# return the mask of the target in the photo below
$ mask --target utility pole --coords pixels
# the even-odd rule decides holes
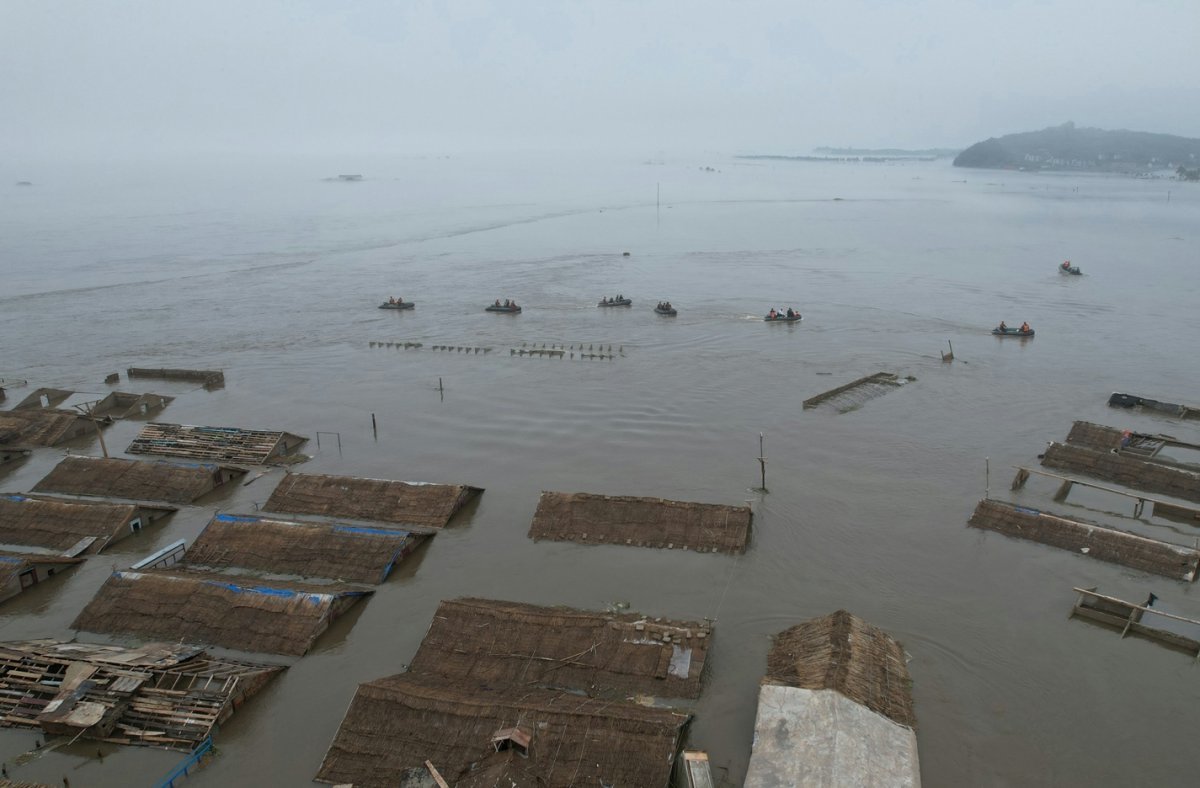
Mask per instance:
[[[100,400],[78,404],[74,406],[79,411],[93,423],[102,450],[103,458],[109,457],[101,429],[99,423],[94,414],[94,407]]]
[[[760,432],[760,453],[758,458],[757,458],[760,464],[761,480],[761,486],[757,490],[764,493],[768,492],[765,482],[765,467],[767,461],[765,457],[764,446],[764,437],[762,432]]]

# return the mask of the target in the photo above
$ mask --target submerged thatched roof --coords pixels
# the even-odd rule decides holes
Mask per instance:
[[[629,613],[615,614],[478,599],[466,598],[442,602],[412,663],[412,671],[437,675],[473,686],[548,686],[607,697],[637,695],[698,698],[711,630],[708,623],[667,621]]]
[[[702,552],[744,553],[750,534],[751,508],[626,496],[607,496],[582,493],[543,492],[528,535],[535,539],[690,549]]]
[[[1108,527],[1094,522],[1066,517],[1004,502],[985,499],[978,504],[969,522],[971,526],[1041,543],[1089,556],[1093,558],[1176,579],[1193,581],[1200,569],[1200,550],[1187,546],[1173,544]]]
[[[238,477],[245,474],[245,470],[209,463],[190,463],[159,461],[146,462],[119,458],[107,458],[83,456],[68,456],[33,487],[35,491],[143,500],[154,500],[188,503],[213,490],[221,475]]]
[[[1200,502],[1200,470],[1148,461],[1140,456],[1090,448],[1083,446],[1052,442],[1043,455],[1042,464],[1047,467],[1104,480],[1137,490],[1171,496],[1194,502]]]
[[[0,726],[44,729],[47,733],[190,750],[200,743],[246,699],[282,670],[278,667],[212,657],[193,647],[158,643],[132,649],[112,645],[69,643],[52,640],[0,642]],[[98,721],[95,711],[103,711]]]
[[[433,484],[339,476],[303,474],[288,474],[279,484],[263,508],[269,511],[428,526],[438,528],[446,526],[455,513],[469,500],[483,491],[479,488],[460,485]]]
[[[86,552],[98,552],[110,542],[126,534],[128,522],[138,514],[138,506],[131,504],[53,500],[14,494],[0,495],[0,543],[41,547],[64,552],[82,540],[89,537],[96,539]]]
[[[369,587],[349,584],[322,584],[257,579],[177,568],[142,572],[120,571],[113,573],[72,624],[74,629],[214,645],[237,650],[302,656],[336,616],[372,591]]]
[[[35,446],[46,447],[53,446],[73,436],[80,421],[79,413],[43,409],[0,411],[0,446],[5,445],[18,447],[27,446]]]
[[[12,408],[15,410],[55,408],[76,393],[72,390],[60,389],[49,387],[42,387],[33,391]],[[43,405],[43,396],[47,400]]]
[[[330,523],[301,522],[257,516],[217,514],[188,551],[185,560],[188,565],[220,569],[233,567],[275,573],[368,583],[382,582],[402,555],[412,550],[423,537],[403,530]]]
[[[577,695],[533,688],[493,689],[414,674],[386,677],[360,686],[315,778],[319,783],[351,783],[360,788],[395,786],[406,771],[423,767],[429,760],[451,785],[484,785],[474,778],[496,774],[492,738],[497,731],[516,726],[532,734],[527,759],[499,765],[498,773],[513,776],[525,772],[518,785],[579,786],[667,786],[681,735],[690,715],[676,711],[586,698]]]
[[[769,653],[765,683],[815,690],[834,690],[853,701],[902,725],[913,727],[915,723],[911,693],[911,682],[902,646],[883,631],[844,610],[802,623],[778,634]]]

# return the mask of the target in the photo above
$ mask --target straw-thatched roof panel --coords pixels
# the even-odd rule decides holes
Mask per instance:
[[[1200,568],[1200,552],[1194,548],[1160,541],[1088,521],[1069,518],[1004,502],[984,499],[978,504],[969,522],[971,526],[1041,543],[1089,556],[1093,558],[1176,579],[1191,581],[1195,579]]]
[[[549,686],[605,697],[626,697],[634,693],[662,697],[698,697],[711,629],[708,623],[667,621],[629,613],[615,614],[469,598],[442,602],[412,663],[412,671],[437,675],[474,686]]]
[[[33,409],[29,410],[0,411],[0,446],[28,447],[49,447],[82,435],[94,432],[96,428],[77,413],[52,410]]]
[[[579,493],[543,492],[528,535],[535,539],[690,549],[705,552],[744,553],[750,534],[751,508],[626,496],[608,496]]]
[[[882,630],[843,610],[802,623],[778,634],[768,655],[767,674],[763,682],[813,690],[833,689],[853,701],[902,725],[913,727],[915,722],[911,693],[911,681],[902,646]]]
[[[424,537],[401,530],[330,523],[299,522],[265,517],[217,514],[187,552],[185,560],[188,565],[220,569],[233,567],[275,573],[368,583],[382,583],[400,558],[415,548]]]
[[[95,538],[87,552],[98,552],[111,542],[128,534],[130,521],[139,515],[137,505],[95,502],[63,501],[9,494],[0,496],[0,543],[33,546],[64,552],[79,543],[82,538]]]
[[[469,500],[483,491],[479,488],[460,485],[429,484],[379,479],[307,474],[289,474],[278,485],[264,507],[268,511],[427,526],[438,528],[446,526],[455,513]]]
[[[169,570],[113,573],[72,624],[73,629],[215,645],[236,650],[302,656],[333,619],[372,590],[368,587],[345,584],[325,585],[267,580],[174,568]]]
[[[211,463],[189,463],[161,461],[146,462],[119,458],[107,458],[83,456],[67,456],[33,487],[35,491],[104,497],[189,503],[209,492],[220,484],[246,474],[243,469]]]
[[[587,698],[576,695],[534,688],[492,689],[406,673],[360,685],[315,780],[329,784],[351,783],[360,788],[395,786],[402,774],[431,761],[450,785],[470,783],[473,764],[487,770],[495,752],[491,739],[497,731],[518,725],[532,734],[525,766],[548,786],[667,786],[688,714],[670,710]]]
[[[159,643],[130,649],[112,645],[36,640],[0,643],[0,726],[41,729],[48,734],[90,738],[125,744],[140,744],[191,751],[240,706],[283,668],[210,656],[194,647]]]

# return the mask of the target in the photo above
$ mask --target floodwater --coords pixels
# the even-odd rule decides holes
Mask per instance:
[[[993,495],[1115,522],[1132,507],[1116,496],[1086,495],[1053,505],[1054,482],[1035,477],[1019,495],[1008,492],[1014,464],[1029,464],[1077,418],[1197,440],[1197,426],[1105,407],[1112,390],[1195,404],[1199,401],[1200,274],[1194,264],[1200,225],[1200,189],[1167,181],[956,170],[944,162],[895,165],[752,162],[714,156],[651,163],[528,156],[221,165],[2,174],[35,186],[0,188],[0,377],[28,379],[29,388],[48,385],[104,394],[104,375],[134,365],[225,369],[227,387],[217,392],[142,380],[121,388],[178,394],[162,420],[286,430],[312,437],[302,470],[484,486],[484,495],[218,733],[219,758],[191,780],[197,785],[308,785],[359,683],[403,670],[442,599],[468,595],[597,609],[619,600],[646,614],[717,620],[705,687],[687,743],[706,751],[730,785],[740,784],[751,752],[756,695],[772,633],[844,607],[900,638],[909,653],[925,785],[1190,785],[1200,764],[1193,740],[1200,717],[1200,681],[1188,656],[1067,618],[1078,585],[1138,601],[1151,591],[1181,615],[1200,615],[1194,587],[965,527],[989,484]],[[744,557],[529,541],[526,532],[542,489],[754,504],[753,541]],[[250,511],[267,498],[281,470],[211,497],[0,608],[2,638],[70,637],[69,624],[109,573],[178,538],[193,539],[215,510]],[[92,787],[150,784],[180,759],[177,753],[83,743],[32,756],[34,733],[0,730],[0,757],[17,778]],[[847,412],[801,409],[804,398],[879,370],[917,379]],[[510,356],[523,343],[613,346],[613,361]],[[63,454],[48,449],[0,475],[0,490],[27,491]],[[1123,527],[1191,544],[1195,529],[1123,520]],[[996,339],[988,331],[1000,320],[1036,328],[1034,340]],[[767,325],[757,319],[772,306],[802,311],[800,325]],[[140,426],[130,421],[105,432],[110,450],[120,453]],[[520,316],[484,314],[486,303],[511,296],[526,308]],[[389,294],[418,302],[411,313],[375,309]],[[759,494],[758,433],[765,434],[768,494]],[[621,293],[635,300],[631,309],[596,309],[598,298]],[[493,348],[488,354],[432,352],[433,344]],[[363,183],[321,182],[320,176],[362,170]],[[420,341],[420,351],[370,347],[370,341]],[[658,299],[671,299],[680,315],[661,319],[650,310]],[[1064,258],[1083,268],[1082,278],[1055,273]],[[949,339],[957,361],[941,363]],[[94,440],[71,449],[98,454]]]

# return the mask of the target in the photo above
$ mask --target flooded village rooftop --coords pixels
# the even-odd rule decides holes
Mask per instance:
[[[0,544],[23,545],[78,554],[98,552],[158,519],[176,511],[174,506],[72,500],[16,494],[0,494]]]
[[[184,568],[114,572],[72,624],[72,629],[115,635],[130,635],[145,639],[165,639],[218,646],[239,651],[302,656],[337,617],[374,590],[368,586],[343,583],[318,583],[233,577],[224,574]]]
[[[438,528],[445,527],[459,510],[469,501],[482,493],[482,489],[465,485],[438,484],[314,474],[290,473],[281,480],[264,506],[267,511],[294,514],[323,516]]]
[[[246,475],[245,469],[214,463],[191,463],[163,461],[140,461],[121,458],[106,458],[78,455],[66,457],[49,473],[34,485],[34,492],[139,500],[154,500],[178,503],[189,503],[210,492],[220,485]]]
[[[528,535],[534,539],[686,549],[702,552],[744,553],[750,535],[751,511],[748,506],[732,506],[629,496],[607,496],[582,493],[542,492]]]

